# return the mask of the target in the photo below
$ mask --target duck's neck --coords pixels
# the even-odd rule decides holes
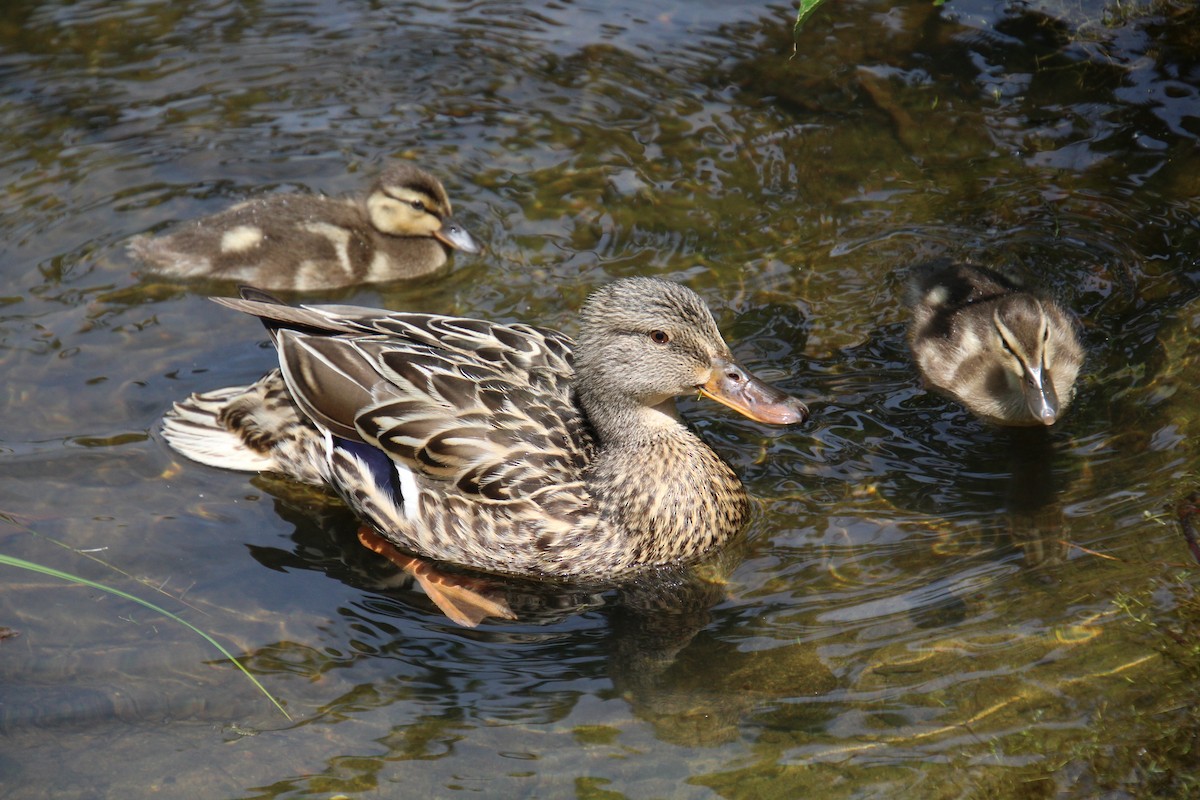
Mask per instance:
[[[748,499],[740,480],[726,463],[678,419],[672,399],[653,407],[642,406],[622,412],[612,409],[592,420],[601,446],[587,472],[586,481],[602,520],[611,527],[612,535],[624,538],[623,549],[643,564],[667,564],[693,560],[732,537],[743,526],[748,510]]]
[[[673,398],[668,398],[659,404],[651,406],[636,403],[618,404],[611,401],[594,405],[581,398],[581,402],[603,447],[645,446],[660,437],[684,434],[696,438],[681,422]]]

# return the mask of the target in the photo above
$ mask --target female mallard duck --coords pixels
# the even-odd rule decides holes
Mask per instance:
[[[368,547],[385,554],[415,574],[431,598],[454,619],[467,625],[508,610],[446,581],[404,553],[482,572],[539,578],[616,579],[655,567],[690,562],[733,537],[747,517],[748,496],[732,469],[678,419],[673,398],[698,392],[763,423],[802,423],[809,413],[803,403],[761,382],[734,360],[703,300],[683,286],[656,279],[630,277],[596,291],[581,309],[578,344],[559,332],[524,325],[347,306],[287,306],[256,290],[243,290],[243,300],[218,298],[217,302],[263,319],[278,350],[280,368],[252,385],[193,395],[166,414],[163,432],[172,447],[196,461],[229,469],[278,471],[301,481],[330,485],[379,533],[360,536]]]
[[[1029,292],[1017,278],[984,267],[939,262],[919,268],[912,283],[914,314],[909,339],[915,361],[926,383],[953,397],[984,420],[1001,425],[1052,425],[1069,406],[1084,354],[1071,318],[1052,299]]]
[[[365,200],[353,198],[336,199],[317,195],[281,194],[245,201],[217,214],[188,223],[180,231],[161,237],[136,236],[129,244],[132,253],[161,274],[177,277],[227,279],[271,289],[308,291],[422,276],[444,265],[450,248],[470,253],[480,252],[479,244],[451,217],[451,202],[438,179],[411,164],[399,163],[385,170]]]

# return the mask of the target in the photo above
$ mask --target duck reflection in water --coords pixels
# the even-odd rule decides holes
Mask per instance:
[[[1006,494],[1009,532],[1015,544],[1024,550],[1025,561],[1029,566],[1051,565],[1061,562],[1066,556],[1065,524],[1062,504],[1059,499],[1066,485],[1055,465],[1060,460],[1053,437],[1043,428],[1016,428],[1007,431],[1009,476]]]
[[[510,580],[495,585],[520,622],[466,629],[451,625],[405,570],[375,556],[356,542],[357,521],[352,512],[322,492],[273,476],[261,475],[251,481],[274,499],[277,516],[294,526],[290,548],[250,546],[252,556],[269,569],[313,570],[364,591],[364,600],[336,612],[346,617],[347,630],[323,628],[319,636],[355,636],[356,644],[335,640],[305,650],[307,659],[332,650],[351,660],[381,656],[412,660],[417,668],[422,663],[412,642],[426,639],[484,643],[484,649],[460,651],[461,662],[452,670],[431,675],[429,692],[457,692],[460,678],[488,665],[472,659],[510,658],[502,648],[513,645],[523,661],[544,658],[547,665],[535,675],[542,703],[547,702],[544,684],[553,684],[557,669],[572,680],[589,679],[611,680],[612,690],[653,727],[658,738],[683,746],[709,746],[737,738],[742,717],[753,709],[785,697],[810,696],[833,690],[837,681],[810,644],[793,644],[750,652],[740,650],[738,636],[721,628],[740,628],[737,609],[715,616],[711,609],[728,599],[731,591],[727,579],[745,555],[745,540],[740,538],[703,561],[684,569],[661,571],[619,584],[585,586]],[[817,703],[788,713],[827,714],[827,707]],[[375,642],[364,635],[364,625],[381,633]],[[573,655],[565,660],[554,655],[561,648]],[[575,702],[565,692],[561,702]]]

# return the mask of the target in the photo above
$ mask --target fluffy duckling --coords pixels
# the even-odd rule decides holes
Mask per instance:
[[[162,434],[175,450],[201,463],[239,470],[274,470],[305,482],[330,485],[371,527],[359,534],[364,545],[400,564],[453,620],[471,626],[485,616],[511,616],[505,607],[427,564],[424,558],[480,572],[535,578],[616,580],[652,568],[695,561],[737,534],[750,512],[746,491],[732,469],[676,416],[675,396],[703,394],[763,423],[802,423],[809,414],[803,402],[761,382],[735,361],[703,300],[684,286],[656,279],[630,277],[596,291],[581,309],[578,343],[559,332],[525,325],[347,306],[288,306],[255,289],[219,303],[263,319],[278,351],[280,367],[253,385],[194,395],[167,413]]]
[[[912,284],[913,317],[909,339],[914,358],[925,383],[958,400],[977,416],[991,423],[1015,426],[1053,425],[1072,401],[1075,380],[1085,357],[1072,318],[1051,299],[1028,290],[1018,278],[984,267],[936,261],[917,269]]]
[[[309,291],[422,276],[444,265],[450,248],[476,254],[482,248],[452,217],[451,203],[441,183],[430,174],[408,163],[397,163],[384,171],[366,198],[332,198],[318,195],[280,194],[244,201],[220,213],[185,224],[179,231],[160,237],[139,236],[130,241],[130,252],[160,274],[183,278],[202,278],[230,280],[276,290]]]

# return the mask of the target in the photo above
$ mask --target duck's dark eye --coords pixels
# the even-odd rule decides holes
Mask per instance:
[[[664,345],[670,342],[670,338],[669,334],[661,330],[654,330],[649,333],[651,339],[657,344]]]
[[[427,210],[425,205],[422,201],[418,200],[414,200],[409,202],[413,209],[419,212],[424,212]]]

